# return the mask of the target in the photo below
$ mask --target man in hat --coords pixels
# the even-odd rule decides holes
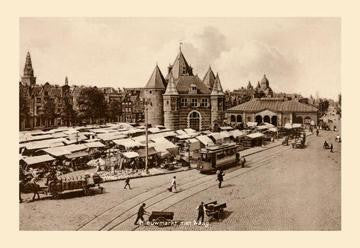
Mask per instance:
[[[134,225],[138,225],[138,221],[141,220],[142,222],[143,223],[144,223],[144,219],[143,215],[146,214],[148,214],[148,212],[144,209],[146,205],[144,202],[139,208],[138,211],[136,221],[135,220]]]
[[[330,152],[333,153],[333,144],[331,142],[330,147]]]
[[[202,201],[198,207],[197,206],[198,214],[197,221],[195,221],[199,224],[204,222],[204,219],[205,207],[203,202]],[[201,219],[201,222],[198,221]]]
[[[218,182],[219,180],[218,188],[222,188],[221,187],[223,180],[223,176],[226,174],[224,174],[222,169],[220,169],[219,171],[218,169],[217,178]]]

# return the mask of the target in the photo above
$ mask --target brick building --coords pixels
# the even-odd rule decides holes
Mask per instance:
[[[220,125],[223,123],[225,102],[224,94],[220,80],[219,75],[215,75],[210,67],[202,80],[198,76],[193,74],[193,69],[186,60],[182,52],[180,46],[180,50],[173,64],[168,67],[168,72],[165,79],[157,64],[144,89],[144,98],[149,101],[148,109],[149,123],[153,125],[163,125],[168,128],[175,129],[191,128],[197,130],[201,130],[213,128],[216,124]]]

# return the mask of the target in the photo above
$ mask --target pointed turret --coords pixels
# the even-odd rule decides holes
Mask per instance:
[[[166,82],[157,64],[152,74],[145,87],[145,88],[150,89],[165,89]]]
[[[269,82],[265,74],[264,75],[261,81],[261,85],[262,89],[265,89],[269,87]]]
[[[253,89],[253,86],[252,86],[250,81],[249,80],[247,87],[248,91],[249,90]]]
[[[24,69],[24,76],[30,76],[28,77],[34,76],[34,72],[33,71],[31,57],[29,52],[27,52],[25,64]]]
[[[65,85],[68,85],[68,77],[66,75],[65,80]]]
[[[209,66],[209,68],[207,72],[204,77],[203,82],[210,90],[212,90],[215,80],[215,76],[211,68],[211,66]]]
[[[188,63],[185,58],[180,47],[179,52],[172,66],[168,68],[172,68],[169,70],[171,71],[174,78],[175,79],[179,78],[180,76],[184,76],[188,75],[189,76],[193,76],[193,73],[192,68]],[[169,78],[169,73],[166,77],[167,81]]]
[[[260,82],[258,80],[257,84],[256,89],[260,89]]]
[[[164,94],[165,95],[177,95],[179,94],[176,88],[176,86],[174,80],[174,79],[171,72],[170,73],[169,78],[166,90]]]
[[[221,84],[220,79],[218,73],[217,73],[214,83],[213,88],[211,94],[212,95],[224,95],[224,94]]]
[[[24,69],[24,73],[21,79],[21,82],[25,85],[27,85],[32,86],[36,84],[36,77],[34,77],[34,73],[32,65],[31,57],[29,52],[27,52],[25,64]]]

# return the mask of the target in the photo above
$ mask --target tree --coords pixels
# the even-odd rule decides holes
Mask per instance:
[[[329,102],[328,100],[324,100],[320,99],[319,106],[319,108],[320,116],[324,115],[327,111],[329,106]]]
[[[80,120],[89,119],[92,123],[94,119],[95,120],[97,121],[102,118],[106,117],[106,105],[105,98],[103,92],[98,89],[97,87],[87,87],[89,88],[85,88],[81,89],[78,100],[79,110],[78,116]]]
[[[107,117],[110,121],[117,120],[117,117],[122,114],[121,113],[122,108],[121,107],[121,102],[117,100],[113,100],[112,102],[111,100],[107,107]]]

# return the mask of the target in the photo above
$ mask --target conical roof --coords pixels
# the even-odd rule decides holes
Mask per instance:
[[[215,76],[210,66],[209,67],[209,68],[207,72],[204,77],[203,82],[209,89],[212,89],[215,81]]]
[[[164,78],[157,64],[152,74],[145,87],[145,88],[152,89],[165,89],[165,87],[166,83]]]
[[[192,68],[188,63],[185,58],[181,50],[180,50],[172,66],[171,67],[171,71],[174,78],[175,79],[180,78],[178,77],[186,75],[190,76],[193,76]],[[169,75],[167,75],[167,80],[169,77]]]
[[[176,88],[176,86],[174,80],[174,79],[171,72],[169,74],[169,79],[166,90],[164,94],[165,95],[177,95],[179,94]]]
[[[24,71],[24,76],[34,76],[32,65],[31,57],[29,52],[27,52],[25,64]]]
[[[212,95],[224,95],[224,94],[221,84],[220,79],[218,74],[217,73],[214,83],[213,88],[211,94]]]
[[[65,85],[68,85],[68,77],[66,75],[65,80]]]

